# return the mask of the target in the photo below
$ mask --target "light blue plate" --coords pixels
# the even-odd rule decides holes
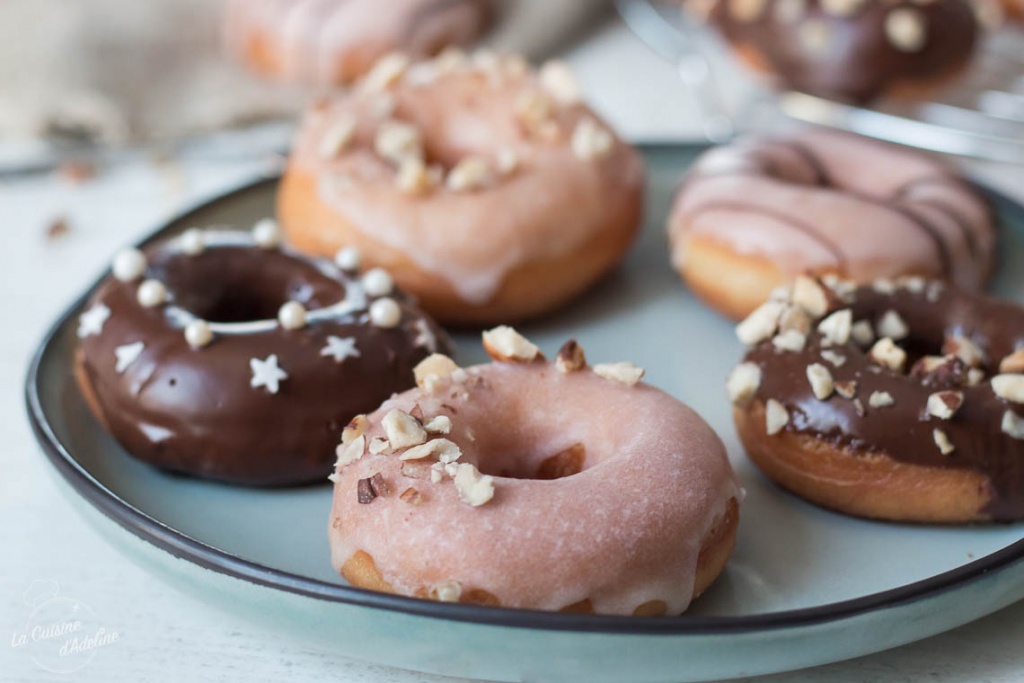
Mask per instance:
[[[187,590],[342,655],[433,673],[495,680],[690,681],[770,673],[836,661],[886,649],[956,627],[1024,597],[1024,525],[932,527],[877,523],[844,517],[813,507],[773,487],[744,457],[734,432],[722,380],[742,352],[729,323],[701,305],[685,290],[668,264],[663,225],[674,187],[697,150],[692,148],[647,148],[650,171],[649,223],[625,266],[559,315],[520,329],[551,355],[569,336],[578,338],[594,362],[631,360],[648,369],[647,379],[695,407],[723,437],[748,496],[742,508],[738,546],[723,575],[684,617],[632,618],[559,614],[436,603],[348,588],[332,571],[324,532],[332,493],[328,485],[288,490],[234,488],[165,474],[128,458],[89,414],[71,375],[75,320],[83,301],[76,302],[54,326],[31,365],[27,382],[28,410],[45,452],[86,517],[118,547],[163,578]],[[229,224],[244,228],[273,211],[274,179],[240,189],[186,213],[153,234],[161,237],[194,225]],[[995,290],[1003,296],[1024,300],[1024,208],[993,195],[1004,228],[1003,261]],[[476,334],[457,336],[462,365],[484,360]]]

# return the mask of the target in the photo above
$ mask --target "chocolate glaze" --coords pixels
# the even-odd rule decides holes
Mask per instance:
[[[833,310],[850,307],[854,320],[869,320],[874,326],[887,311],[895,310],[909,326],[910,336],[896,343],[908,352],[907,370],[921,355],[940,355],[944,338],[963,335],[976,343],[985,351],[984,380],[973,386],[966,386],[966,368],[960,363],[957,371],[940,377],[912,378],[907,371],[897,372],[872,363],[852,339],[846,345],[827,347],[845,356],[846,361],[838,368],[822,356],[821,334],[812,331],[802,352],[777,351],[769,340],[749,349],[744,359],[760,366],[763,378],[755,397],[763,402],[773,398],[783,404],[791,416],[784,430],[810,435],[857,454],[882,453],[899,462],[930,467],[961,469],[980,473],[989,480],[990,502],[985,512],[995,520],[1006,521],[1024,518],[1024,442],[1001,432],[1001,418],[1008,409],[1024,416],[1024,407],[996,397],[988,379],[997,372],[1000,359],[1024,346],[1024,309],[1014,304],[968,293],[930,282],[920,293],[902,287],[890,296],[867,286],[856,288],[853,303],[834,305]],[[810,363],[820,363],[828,369],[836,382],[856,380],[859,404],[836,393],[823,401],[815,398],[805,372]],[[928,416],[925,407],[929,394],[952,387],[963,392],[964,403],[950,420]],[[896,400],[892,406],[871,408],[868,399],[874,391],[887,392]],[[944,456],[934,442],[933,429],[944,431],[956,450]]]
[[[369,324],[365,294],[355,273],[345,273],[327,261],[314,261],[285,249],[255,249],[240,232],[191,257],[177,249],[173,241],[146,250],[149,263],[145,277],[159,279],[169,288],[170,304],[146,309],[135,300],[139,280],[127,283],[108,277],[92,295],[88,308],[102,303],[111,311],[100,332],[79,339],[79,376],[107,428],[131,455],[161,468],[234,483],[277,486],[325,480],[331,469],[342,429],[353,416],[373,410],[392,394],[414,386],[413,367],[432,351],[448,352],[451,346],[444,332],[397,291],[389,295],[401,305],[402,319],[397,327],[386,329]],[[276,394],[263,387],[252,388],[249,359],[265,359],[273,353],[287,375]],[[214,340],[204,348],[191,349],[182,332],[190,313],[216,324]],[[286,330],[276,323],[277,309],[288,300],[300,301],[309,311],[309,323],[299,330]],[[330,336],[355,338],[360,356],[337,360],[320,354]],[[139,341],[146,344],[141,354],[120,373],[115,370],[115,348]],[[360,305],[350,312],[334,316],[315,311],[347,299]],[[261,319],[248,332],[242,322]]]
[[[820,0],[805,0],[802,12],[795,20],[782,16],[780,0],[765,0],[759,14],[748,20],[737,17],[729,0],[717,0],[708,18],[734,48],[762,64],[776,74],[787,87],[812,94],[858,103],[874,99],[894,85],[926,82],[950,76],[966,65],[973,51],[979,32],[974,12],[967,0],[938,0],[928,3],[919,3],[908,0],[865,0],[849,17],[825,11]],[[919,51],[905,51],[895,46],[886,35],[885,22],[893,8],[908,8],[923,19],[924,41]],[[813,48],[804,37],[811,22],[818,24],[822,33]]]

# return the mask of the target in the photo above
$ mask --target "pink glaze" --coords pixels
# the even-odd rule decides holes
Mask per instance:
[[[253,36],[264,36],[269,42],[268,48],[276,57],[281,69],[280,76],[288,80],[324,86],[335,85],[347,79],[340,71],[340,64],[349,53],[368,63],[390,51],[401,50],[414,55],[427,56],[428,51],[446,43],[467,44],[482,32],[490,10],[488,0],[387,0],[386,4],[373,0],[226,0],[225,42],[229,51],[244,58]]]
[[[623,229],[608,216],[633,215],[629,208],[641,193],[645,174],[638,153],[615,137],[611,150],[601,158],[581,159],[569,144],[578,122],[589,117],[611,132],[583,103],[561,104],[545,94],[536,75],[504,69],[499,79],[485,69],[467,66],[439,74],[427,84],[417,84],[410,74],[385,93],[361,88],[309,114],[302,125],[292,157],[294,168],[319,177],[320,198],[367,235],[406,255],[420,268],[444,279],[465,302],[484,305],[498,290],[507,274],[519,266],[546,259],[559,259],[600,237],[602,232]],[[494,167],[503,149],[518,158],[516,171],[474,191],[453,191],[442,186],[420,196],[405,195],[395,186],[396,168],[374,153],[373,142],[380,120],[373,111],[391,97],[396,106],[392,118],[417,126],[425,142],[427,162],[447,170],[469,155],[484,157]],[[527,133],[515,112],[517,101],[526,93],[537,93],[552,103],[555,139],[547,142]],[[324,160],[319,153],[321,140],[334,122],[353,115],[359,126],[356,138],[337,159]]]
[[[461,459],[494,476],[494,499],[476,508],[460,501],[453,480],[405,477],[399,455],[365,455],[338,472],[329,531],[332,560],[336,570],[359,549],[371,555],[384,579],[399,593],[411,594],[449,580],[492,593],[503,606],[556,610],[588,598],[597,613],[631,614],[640,605],[656,599],[666,602],[669,615],[683,612],[692,598],[697,558],[703,539],[726,511],[729,499],[742,495],[719,438],[693,410],[659,390],[641,383],[632,387],[600,377],[587,369],[565,375],[549,363],[516,364],[495,363],[468,369],[464,382],[443,381],[433,394],[417,388],[398,395],[370,416],[366,439],[384,434],[379,421],[392,409],[421,410],[425,419],[447,414],[454,425],[448,437],[462,448]],[[499,475],[529,476],[542,460],[578,443],[585,445],[586,457],[582,472],[553,481]],[[380,472],[391,492],[366,504],[357,503],[357,481]],[[424,497],[420,505],[410,505],[398,497],[411,486]]]
[[[743,256],[762,256],[791,276],[807,271],[837,271],[859,282],[911,273],[948,278],[962,288],[980,289],[990,269],[994,244],[993,220],[985,201],[945,165],[922,155],[855,136],[816,129],[774,139],[751,139],[711,150],[699,159],[677,196],[669,224],[675,265],[682,267],[690,237],[711,238]]]

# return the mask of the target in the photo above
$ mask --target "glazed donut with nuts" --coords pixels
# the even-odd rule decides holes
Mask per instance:
[[[357,417],[343,433],[335,475],[334,501],[328,530],[333,565],[346,580],[359,587],[445,601],[561,611],[649,616],[680,613],[716,578],[725,564],[734,544],[741,493],[719,438],[695,412],[666,394],[640,382],[643,370],[629,363],[588,365],[582,349],[572,340],[563,346],[554,362],[547,362],[538,348],[507,326],[483,333],[484,347],[496,362],[462,369],[438,353],[416,367],[417,387],[390,399],[370,415]]]
[[[127,249],[114,256],[111,273],[97,288],[79,318],[75,375],[93,413],[132,456],[164,469],[227,482],[255,485],[287,485],[319,481],[331,471],[333,445],[352,416],[372,408],[393,393],[414,385],[413,367],[429,354],[451,348],[445,334],[393,286],[390,276],[379,268],[358,276],[358,254],[351,250],[338,253],[337,263],[310,259],[283,247],[274,221],[264,220],[250,232],[191,229],[177,237],[143,249]]]
[[[862,283],[878,278],[917,275],[947,279],[964,289],[979,290],[987,281],[993,265],[995,238],[993,214],[984,198],[946,165],[920,154],[857,136],[819,129],[807,129],[773,137],[751,138],[710,150],[698,159],[677,193],[668,223],[672,262],[695,294],[724,314],[740,320],[765,300],[773,289],[804,273],[833,273]]]
[[[923,97],[944,86],[968,67],[981,31],[971,0],[933,0],[925,3],[914,0],[716,0],[707,11],[709,19],[745,64],[778,80],[784,87],[821,96],[860,103],[882,96]]]
[[[858,286],[843,280],[803,278],[767,302],[737,327],[737,335],[749,347],[741,363],[732,372],[727,383],[739,435],[751,459],[776,483],[815,503],[852,515],[900,521],[935,522],[1011,521],[1024,518],[1024,332],[1024,309],[1017,305],[958,290],[939,281],[912,277]]]
[[[277,214],[291,242],[307,252],[328,254],[348,244],[362,250],[368,266],[386,267],[402,288],[418,297],[426,310],[443,322],[462,324],[509,322],[549,312],[581,293],[621,260],[640,226],[645,172],[639,154],[621,140],[582,102],[578,85],[564,63],[550,62],[534,72],[521,57],[448,51],[432,61],[413,63],[399,54],[386,57],[347,95],[318,104],[304,119],[280,189]]]
[[[495,9],[493,0],[388,0],[385,10],[377,0],[227,0],[225,7],[223,34],[227,52],[257,72],[286,81],[318,86],[332,86],[350,83],[367,72],[380,57],[397,50],[419,57],[430,57],[449,45],[467,45],[484,33],[492,21]]]

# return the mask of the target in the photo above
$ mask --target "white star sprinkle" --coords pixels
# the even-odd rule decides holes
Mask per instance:
[[[111,314],[110,308],[102,304],[96,304],[86,312],[79,317],[79,326],[77,332],[78,338],[83,338],[92,335],[101,333],[104,324]]]
[[[278,366],[278,360],[276,354],[272,354],[264,360],[254,358],[249,361],[252,372],[252,378],[250,383],[252,388],[265,387],[271,394],[276,394],[279,389],[279,383],[283,380],[287,379],[288,375]]]
[[[342,362],[349,357],[361,357],[360,351],[356,348],[356,340],[354,337],[342,338],[335,336],[328,336],[327,341],[327,345],[321,349],[320,355],[333,357],[336,362]]]
[[[433,334],[425,320],[420,319],[415,322],[414,327],[418,335],[413,340],[414,346],[419,347],[423,347],[433,353],[437,350],[436,336]]]
[[[139,356],[145,348],[145,344],[141,341],[136,342],[116,347],[115,349],[116,361],[115,369],[118,374],[123,373]]]

